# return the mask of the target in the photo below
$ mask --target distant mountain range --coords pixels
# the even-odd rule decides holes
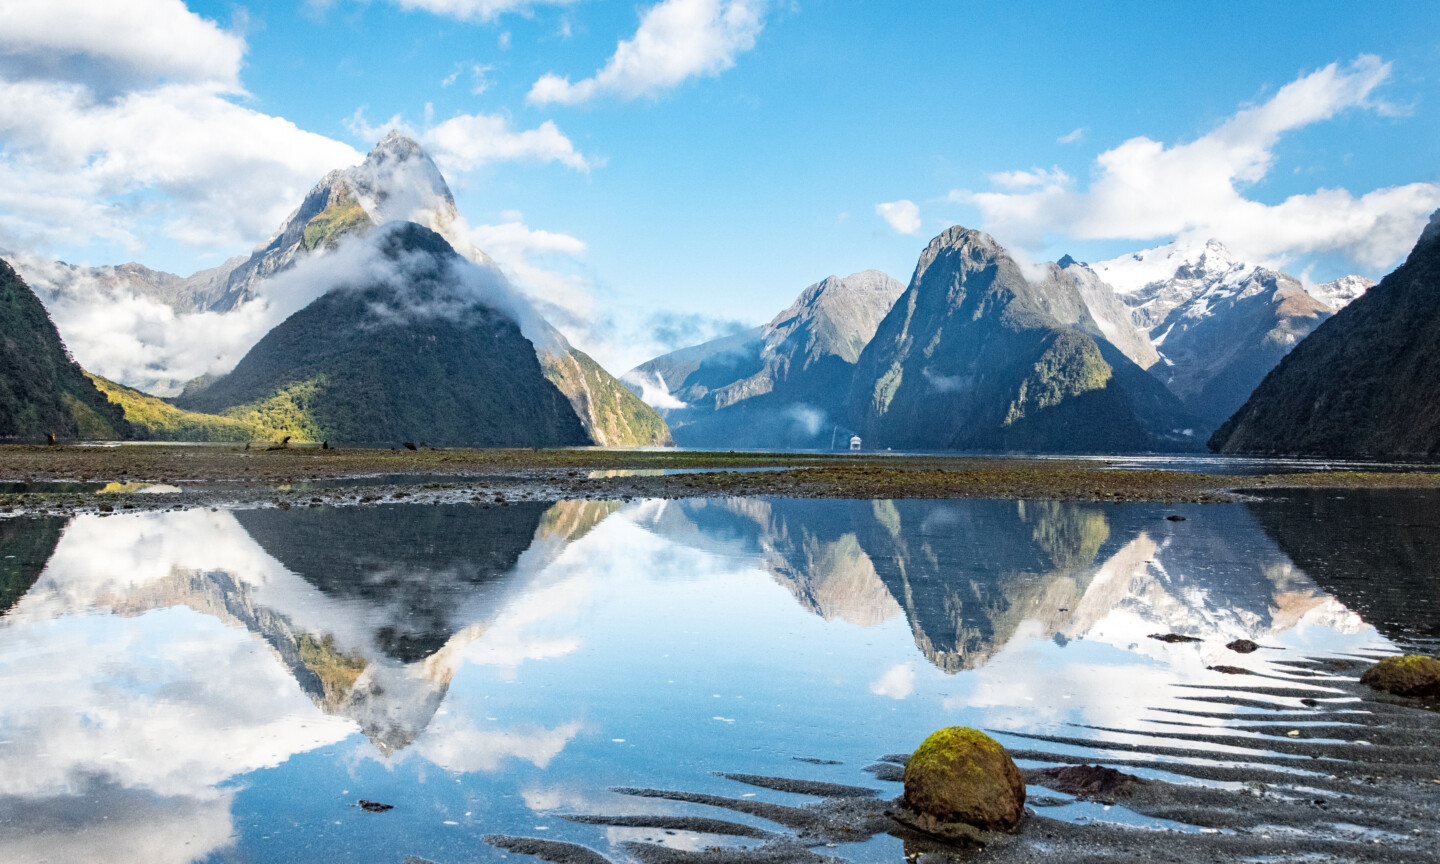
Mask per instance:
[[[1280,359],[1337,309],[1374,283],[1356,275],[1314,287],[1313,295],[1288,274],[1240,261],[1219,242],[1212,240],[1195,248],[1176,243],[1096,264],[1093,271],[1112,285],[1130,310],[1134,322],[1156,348],[1160,363],[1147,367],[1211,428],[1228,418]]]
[[[1433,221],[1409,261],[1380,285],[1355,275],[1316,285],[1240,259],[1219,242],[1173,243],[1090,265],[1073,259],[1024,267],[990,236],[955,225],[928,243],[907,286],[875,270],[817,281],[767,324],[657,357],[627,372],[623,385],[543,319],[472,242],[445,179],[417,143],[392,132],[359,165],[326,174],[269,240],[251,254],[184,278],[132,264],[90,269],[23,257],[36,292],[7,267],[6,349],[13,358],[0,388],[8,410],[0,435],[228,440],[281,435],[353,443],[560,445],[833,448],[858,433],[867,448],[1038,452],[1195,450],[1207,440],[1224,451],[1364,455],[1436,452],[1429,322]],[[176,315],[225,314],[277,302],[296,312],[258,341],[227,375],[191,379],[177,398],[158,399],[128,384],[176,393],[175,382],[107,380],[83,374],[69,357],[40,301],[102,306],[127,295],[165,306]],[[386,272],[346,271],[346,261]],[[421,276],[402,272],[412,256]]]
[[[954,226],[933,239],[921,257],[909,287],[886,316],[857,363],[848,406],[862,435],[886,446],[907,449],[1011,450],[1068,452],[1197,448],[1196,421],[1165,388],[1107,340],[1069,274],[1052,269],[1042,281],[1029,281],[1013,258],[987,234]]]
[[[1440,211],[1436,211],[1404,264],[1315,330],[1268,375],[1239,410],[1214,435],[1210,447],[1224,453],[1299,454],[1337,457],[1440,456]]]
[[[845,424],[845,404],[856,361],[904,286],[879,271],[866,271],[842,278],[832,276],[806,288],[796,301],[763,326],[659,357],[627,372],[622,378],[641,392],[664,392],[674,407],[665,415],[678,442],[695,447],[828,447],[835,434],[835,423]]]
[[[1196,245],[1175,243],[1090,265],[1071,258],[1023,269],[991,237],[956,227],[936,238],[923,255],[903,299],[895,281],[874,272],[817,283],[767,325],[659,356],[627,372],[621,379],[662,411],[680,443],[689,446],[830,447],[858,431],[867,446],[932,449],[1101,451],[1195,449],[1241,405],[1269,370],[1312,330],[1375,283],[1358,275],[1307,286],[1284,272],[1244,262],[1215,240]],[[840,350],[822,374],[790,367],[795,344],[863,346],[847,365]],[[815,298],[864,310],[864,314],[832,315]],[[885,301],[902,300],[882,312]]]

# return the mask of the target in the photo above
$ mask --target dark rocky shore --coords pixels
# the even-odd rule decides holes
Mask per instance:
[[[1114,470],[1103,461],[990,457],[913,457],[674,451],[556,450],[340,449],[162,445],[103,447],[0,446],[0,514],[106,512],[200,507],[349,506],[386,502],[469,502],[491,506],[519,500],[663,498],[770,495],[831,498],[982,498],[1087,501],[1229,502],[1242,499],[1251,491],[1291,488],[1440,488],[1440,473],[1327,471],[1241,476],[1162,470]],[[144,490],[148,483],[179,488],[179,492]]]

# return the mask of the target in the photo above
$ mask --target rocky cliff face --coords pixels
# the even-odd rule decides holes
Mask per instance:
[[[936,237],[922,254],[909,287],[891,309],[857,363],[850,396],[849,410],[869,446],[917,449],[1018,450],[1059,452],[1188,449],[1198,446],[1198,424],[1165,389],[1107,339],[1071,275],[1057,265],[1039,282],[1031,283],[1008,253],[987,234],[955,226]]]
[[[846,426],[844,407],[855,362],[904,286],[879,271],[866,271],[842,278],[832,276],[805,289],[794,303],[762,327],[665,355],[633,369],[624,377],[640,389],[660,389],[671,406],[666,415],[678,442],[687,446],[827,447],[837,425]]]
[[[1440,213],[1436,212],[1404,264],[1319,327],[1271,372],[1238,411],[1213,435],[1211,448],[1226,453],[1301,454],[1331,456],[1440,455]]]

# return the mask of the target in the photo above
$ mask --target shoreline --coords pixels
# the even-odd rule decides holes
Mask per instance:
[[[780,496],[810,498],[885,499],[963,499],[1200,503],[1229,503],[1254,499],[1253,493],[1287,489],[1440,489],[1440,472],[1342,470],[1240,475],[1211,474],[1169,469],[1116,469],[1112,460],[1013,456],[915,456],[692,451],[461,449],[382,450],[297,448],[269,450],[222,446],[148,444],[137,447],[0,445],[0,516],[180,509],[366,505],[384,503],[469,503],[491,505],[540,500]],[[158,494],[141,490],[156,483],[179,489]]]

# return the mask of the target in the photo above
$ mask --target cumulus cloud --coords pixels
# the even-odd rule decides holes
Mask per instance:
[[[157,82],[216,84],[231,91],[239,91],[238,70],[246,48],[242,38],[191,12],[181,0],[112,0],[103,4],[87,0],[0,0],[0,74],[8,78],[40,78],[78,82],[100,89]]]
[[[1280,261],[1294,254],[1338,253],[1361,265],[1377,269],[1390,265],[1411,248],[1429,213],[1440,205],[1440,184],[1422,182],[1373,190],[1358,196],[1343,188],[1323,188],[1269,205],[1245,196],[1247,189],[1265,178],[1276,163],[1275,148],[1283,135],[1354,109],[1389,115],[1396,111],[1376,97],[1376,91],[1391,75],[1391,66],[1377,57],[1364,54],[1348,65],[1332,64],[1291,81],[1263,103],[1243,108],[1213,131],[1191,142],[1169,145],[1143,136],[1128,140],[1096,157],[1089,185],[1083,190],[1064,172],[1005,172],[990,178],[1002,191],[978,192],[955,190],[950,199],[978,206],[987,230],[1018,246],[1040,247],[1051,234],[1084,239],[1218,239],[1244,255]]]
[[[764,23],[767,0],[664,0],[646,11],[633,38],[621,41],[612,57],[594,76],[573,83],[567,78],[549,72],[536,81],[526,99],[533,104],[578,104],[605,93],[628,99],[657,95],[695,76],[715,76],[734,65],[736,55],[752,49]]]
[[[918,206],[912,201],[903,199],[899,201],[877,204],[875,208],[876,213],[890,225],[897,233],[912,235],[917,235],[921,227],[921,220]]]
[[[70,0],[42,3],[0,0],[0,248],[28,249],[111,241],[139,251],[145,235],[156,231],[190,246],[232,248],[265,237],[312,182],[326,171],[358,162],[360,154],[345,144],[300,129],[292,123],[236,104],[244,39],[188,11],[178,0],[136,0],[98,5]]]

